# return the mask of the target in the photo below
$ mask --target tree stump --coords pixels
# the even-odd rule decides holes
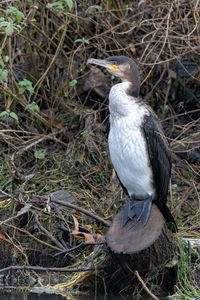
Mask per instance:
[[[141,222],[137,222],[135,219],[131,220],[121,229],[121,222],[122,210],[115,216],[106,236],[107,245],[110,249],[110,255],[107,262],[108,266],[105,270],[106,275],[104,276],[107,291],[112,292],[118,292],[123,289],[130,293],[134,293],[138,286],[141,288],[136,272],[137,271],[145,282],[149,285],[150,289],[152,285],[157,287],[159,290],[159,295],[167,295],[173,292],[173,288],[176,282],[176,267],[168,263],[173,259],[176,253],[176,249],[173,234],[168,229],[164,222],[163,216],[157,207],[153,204],[150,218],[146,226],[142,226]]]
[[[106,236],[106,240],[109,247],[114,253],[121,254],[131,254],[136,253],[145,249],[152,245],[158,238],[161,234],[164,224],[163,216],[155,205],[153,205],[150,217],[145,227],[142,225],[141,221],[137,222],[137,219],[129,220],[125,226],[121,228],[122,210],[115,216]]]

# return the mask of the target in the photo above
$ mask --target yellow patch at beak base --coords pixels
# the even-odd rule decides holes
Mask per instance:
[[[118,69],[118,66],[116,65],[111,66],[110,68],[106,68],[110,71],[113,71]]]

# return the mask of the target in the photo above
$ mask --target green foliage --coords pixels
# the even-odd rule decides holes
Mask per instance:
[[[99,11],[103,10],[102,9],[102,7],[98,5],[93,5],[89,7],[88,10],[92,10],[95,9]]]
[[[74,5],[73,0],[64,0],[64,1],[68,7],[70,11],[73,9]]]
[[[7,82],[8,78],[8,71],[4,69],[0,68],[0,82],[5,82],[3,81]]]
[[[192,267],[189,263],[189,259],[188,252],[186,248],[186,244],[184,241],[180,240],[179,241],[178,245],[179,249],[179,254],[180,256],[178,264],[178,271],[177,275],[178,279],[178,284],[181,288],[181,291],[179,288],[179,292],[181,292],[182,296],[195,297],[195,299],[199,299],[200,297],[200,290],[197,289],[198,285],[195,287],[195,282],[192,282],[191,274],[193,273],[194,275],[194,267]]]
[[[39,149],[41,150],[36,150],[34,153],[34,157],[37,159],[44,159],[46,154],[46,149]]]
[[[181,141],[177,141],[177,144],[178,142],[181,146],[186,147],[186,144]]]
[[[3,59],[6,64],[9,60],[9,56],[7,55],[5,55]]]
[[[26,79],[23,79],[25,80],[19,82],[18,85],[19,87],[18,88],[19,94],[22,94],[26,91],[24,90],[28,90],[30,93],[31,94],[33,93],[34,89],[32,85],[32,82]]]
[[[78,38],[80,39],[75,40],[75,43],[81,42],[83,44],[89,44],[89,41],[87,39],[83,38]]]
[[[125,7],[126,11],[133,11],[133,8],[131,6],[130,8],[128,4],[127,3]]]
[[[18,117],[16,113],[12,112],[10,112],[9,115],[11,117],[17,121],[18,121]]]
[[[24,17],[25,17],[23,13],[16,8],[17,7],[9,6],[11,7],[7,7],[9,8],[5,10],[6,15],[10,15],[12,16],[12,20],[14,21],[21,22]]]
[[[63,4],[61,1],[56,1],[58,2],[55,2],[47,4],[47,8],[53,8],[60,9],[64,9]]]
[[[32,103],[26,105],[25,110],[29,110],[30,108],[30,110],[39,112],[40,110],[39,106],[37,105],[38,104],[33,101]]]
[[[2,118],[6,116],[8,116],[12,118],[17,121],[18,121],[18,117],[16,113],[8,111],[2,111],[0,114],[0,118]]]
[[[0,28],[4,29],[4,30],[6,34],[6,35],[11,36],[13,34],[14,30],[19,31],[21,28],[21,26],[17,24],[15,24],[13,19],[9,18],[8,19],[7,21],[4,17],[1,17],[0,20]]]
[[[0,82],[7,82],[8,80],[8,71],[5,67],[5,63],[9,61],[9,56],[6,55],[6,57],[5,55],[3,59],[2,54],[1,48],[0,50]]]
[[[59,0],[61,1],[56,1],[52,3],[48,3],[47,6],[47,8],[53,9],[57,9],[56,10],[61,12],[62,10],[67,9],[70,11],[73,9],[74,5],[73,0]]]
[[[81,132],[81,134],[83,138],[87,138],[89,132],[87,131],[89,130],[85,130]]]
[[[72,87],[73,87],[77,84],[77,80],[73,80],[69,82],[69,86]]]
[[[173,190],[177,189],[177,184],[172,184],[172,188]]]
[[[16,32],[17,30],[18,33],[21,28],[20,24],[17,24],[22,22],[22,21],[25,17],[23,13],[17,8],[13,6],[9,6],[5,11],[5,17],[1,17],[0,20],[0,28],[2,28],[5,32],[7,36],[11,36],[15,30]]]
[[[7,111],[2,111],[0,114],[0,118],[4,118],[2,117],[7,116],[9,115],[9,112]]]

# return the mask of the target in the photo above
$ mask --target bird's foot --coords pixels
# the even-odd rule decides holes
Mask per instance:
[[[132,221],[135,216],[137,220],[138,221],[136,222],[141,221],[144,226],[146,225],[150,216],[152,204],[152,196],[149,196],[143,199],[138,200],[133,196],[131,196],[130,200],[125,203],[123,207],[121,228],[122,227],[124,227],[130,218]]]

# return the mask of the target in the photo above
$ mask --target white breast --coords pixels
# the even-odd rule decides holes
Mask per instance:
[[[140,196],[155,195],[155,191],[152,185],[152,172],[149,166],[149,162],[147,150],[144,138],[140,127],[143,121],[144,115],[149,114],[149,112],[145,106],[140,104],[133,97],[127,96],[124,89],[128,83],[126,82],[114,86],[111,90],[109,97],[110,121],[110,131],[108,140],[111,160],[120,180],[127,190],[130,195]]]

